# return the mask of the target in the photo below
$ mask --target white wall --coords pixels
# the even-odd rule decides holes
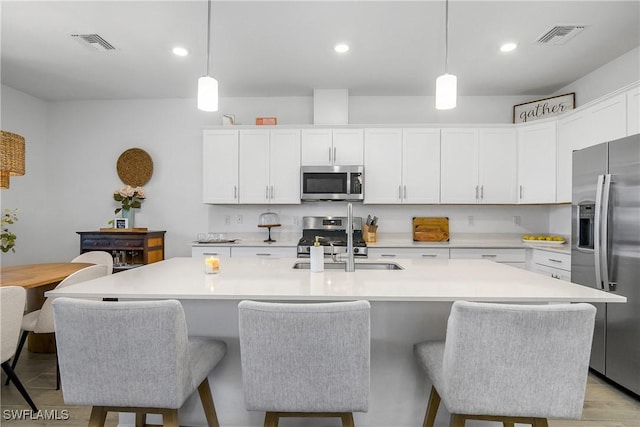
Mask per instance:
[[[625,86],[636,82],[640,80],[640,47],[636,47],[628,52],[588,74],[557,91],[555,95],[574,92],[576,93],[576,106],[580,106]]]
[[[56,227],[60,216],[64,215],[65,211],[55,211],[48,208],[48,192],[55,189],[49,186],[49,165],[47,152],[47,104],[43,101],[3,85],[0,89],[0,126],[2,130],[13,132],[25,137],[25,176],[11,177],[10,188],[0,191],[0,208],[19,209],[18,222],[10,226],[10,231],[17,235],[15,251],[0,255],[0,264],[5,265],[26,264],[46,259],[55,248],[50,232]]]

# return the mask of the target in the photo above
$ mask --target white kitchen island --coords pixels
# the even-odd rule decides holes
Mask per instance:
[[[302,302],[366,299],[371,302],[371,389],[369,413],[355,413],[356,426],[420,426],[426,407],[427,392],[430,385],[413,358],[413,343],[429,339],[443,339],[451,303],[457,300],[521,303],[598,302],[623,303],[627,299],[618,295],[607,293],[485,260],[393,260],[405,270],[357,270],[351,273],[328,269],[323,273],[311,273],[307,270],[291,268],[299,259],[232,258],[221,260],[220,274],[206,275],[202,258],[175,258],[48,292],[48,296],[117,298],[121,300],[178,298],[184,306],[190,334],[220,337],[228,343],[228,354],[209,377],[221,426],[262,426],[264,413],[245,411],[243,398],[238,337],[237,303],[244,299]],[[207,425],[198,396],[192,396],[180,410],[181,425]],[[283,419],[280,426],[338,426],[340,421],[329,419]],[[442,407],[437,418],[437,426],[448,426],[448,416]],[[134,417],[122,414],[120,424],[134,424]]]

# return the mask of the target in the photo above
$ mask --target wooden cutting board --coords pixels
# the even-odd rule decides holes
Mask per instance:
[[[449,241],[449,221],[448,217],[413,217],[412,223],[413,237],[413,241],[438,242],[445,242]]]

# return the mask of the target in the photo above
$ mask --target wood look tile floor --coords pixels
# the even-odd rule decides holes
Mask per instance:
[[[41,419],[13,420],[6,419],[6,410],[17,410],[28,409],[27,405],[20,394],[13,385],[5,386],[6,374],[2,373],[0,389],[0,425],[11,427],[59,426],[72,427],[88,426],[90,407],[76,407],[63,404],[61,391],[55,390],[55,355],[30,353],[25,351],[21,356],[16,372],[40,410],[57,411],[61,415],[63,410],[68,410],[69,416],[67,420],[45,420]],[[589,376],[582,419],[578,421],[549,420],[549,427],[640,427],[640,400],[622,392],[597,376],[590,374]],[[113,427],[118,426],[118,416],[114,413],[110,413],[104,426]]]

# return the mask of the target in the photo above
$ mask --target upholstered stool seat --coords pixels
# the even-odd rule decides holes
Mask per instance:
[[[582,413],[596,309],[588,304],[520,305],[461,302],[453,303],[449,319],[445,342],[423,342],[415,345],[414,350],[418,362],[433,383],[423,427],[432,427],[441,401],[452,415],[451,426],[462,427],[467,419],[502,421],[505,427],[513,427],[514,423],[526,423],[539,427],[547,427],[547,418],[579,419]]]
[[[136,412],[136,426],[145,424],[147,413],[162,414],[164,425],[178,426],[178,410],[192,393],[198,389],[209,427],[219,426],[207,376],[225,355],[226,343],[207,337],[188,337],[185,316],[181,304],[175,300],[132,302],[101,302],[59,298],[53,302],[64,404],[92,406],[90,426],[103,426],[107,411]]]
[[[353,426],[352,412],[364,412],[368,411],[370,358],[370,304],[366,301],[314,304],[290,304],[244,301],[239,304],[239,331],[243,382],[246,408],[251,411],[266,411],[264,427],[278,426],[279,417],[316,417],[321,416],[340,417],[344,426]]]

